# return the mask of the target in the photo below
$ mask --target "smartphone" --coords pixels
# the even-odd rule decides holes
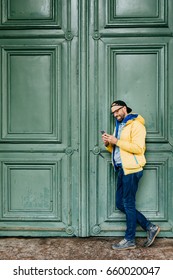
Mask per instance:
[[[103,134],[106,132],[103,130],[100,131],[102,135]]]

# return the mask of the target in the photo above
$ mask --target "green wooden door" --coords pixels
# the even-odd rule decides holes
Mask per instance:
[[[73,6],[70,1],[44,0],[1,0],[0,50],[1,54],[1,129],[0,152],[1,180],[0,195],[1,199],[0,216],[0,235],[64,236],[73,235],[78,235],[78,159],[78,117],[77,62],[77,1],[73,1]]]
[[[117,178],[113,170],[110,160],[110,156],[104,149],[99,131],[104,130],[109,133],[113,133],[114,121],[110,115],[110,105],[113,100],[120,99],[125,100],[130,107],[145,118],[147,131],[147,151],[146,155],[147,161],[137,196],[137,207],[152,221],[159,224],[162,230],[159,236],[173,236],[173,217],[172,213],[173,197],[172,169],[173,161],[172,153],[173,133],[172,127],[173,115],[172,97],[173,85],[172,81],[173,59],[173,42],[172,1],[128,0],[110,0],[106,1],[92,1],[90,12],[92,20],[91,24],[90,51],[90,75],[89,116],[90,128],[89,132],[90,162],[90,235],[115,236],[123,235],[126,227],[125,216],[115,208],[115,187]],[[144,234],[141,228],[137,228],[137,235],[141,236]],[[100,151],[105,158],[99,156]]]
[[[173,227],[172,198],[172,172],[173,168],[172,153],[173,138],[172,95],[173,84],[172,80],[173,66],[173,26],[172,17],[173,7],[172,0],[14,0],[0,0],[0,51],[1,81],[0,96],[1,131],[0,136],[0,235],[45,236],[117,236],[123,234],[125,229],[125,218],[115,207],[115,192],[116,176],[111,165],[110,156],[104,149],[101,139],[100,130],[112,131],[114,124],[109,113],[110,103],[117,98],[123,99],[137,112],[144,116],[147,126],[147,163],[137,198],[137,207],[152,220],[160,224],[162,229],[161,236],[172,236]],[[138,235],[142,236],[143,232],[138,228]],[[99,156],[101,151],[105,158]]]

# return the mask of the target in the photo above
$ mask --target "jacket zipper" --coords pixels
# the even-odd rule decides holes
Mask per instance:
[[[135,155],[133,153],[136,163],[139,164],[139,163]]]

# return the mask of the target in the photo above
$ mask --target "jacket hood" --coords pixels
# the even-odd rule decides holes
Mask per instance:
[[[142,124],[145,125],[145,121],[143,117],[140,115],[138,115],[136,119]]]
[[[145,125],[145,121],[143,117],[141,115],[134,113],[130,113],[132,114],[128,114],[124,119],[122,122],[123,123],[128,123],[129,121],[129,123],[133,120],[135,119],[139,121],[141,124]]]
[[[127,124],[127,125],[131,123],[132,121],[136,119],[137,120],[142,124],[145,125],[145,121],[143,117],[140,115],[135,113],[131,113],[127,115],[122,122],[123,124]],[[115,122],[116,127],[116,131],[115,136],[117,136],[118,132],[119,125],[121,122],[120,123],[117,119]]]

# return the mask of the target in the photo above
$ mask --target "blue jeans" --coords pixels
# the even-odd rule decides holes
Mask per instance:
[[[138,183],[143,174],[143,171],[127,175],[124,175],[123,169],[120,169],[118,173],[118,178],[116,194],[116,205],[118,209],[126,214],[126,224],[127,226],[125,234],[125,239],[130,240],[135,240],[136,226],[137,222],[145,231],[147,231],[151,224],[146,218],[143,214],[136,210],[136,194],[138,187]]]

